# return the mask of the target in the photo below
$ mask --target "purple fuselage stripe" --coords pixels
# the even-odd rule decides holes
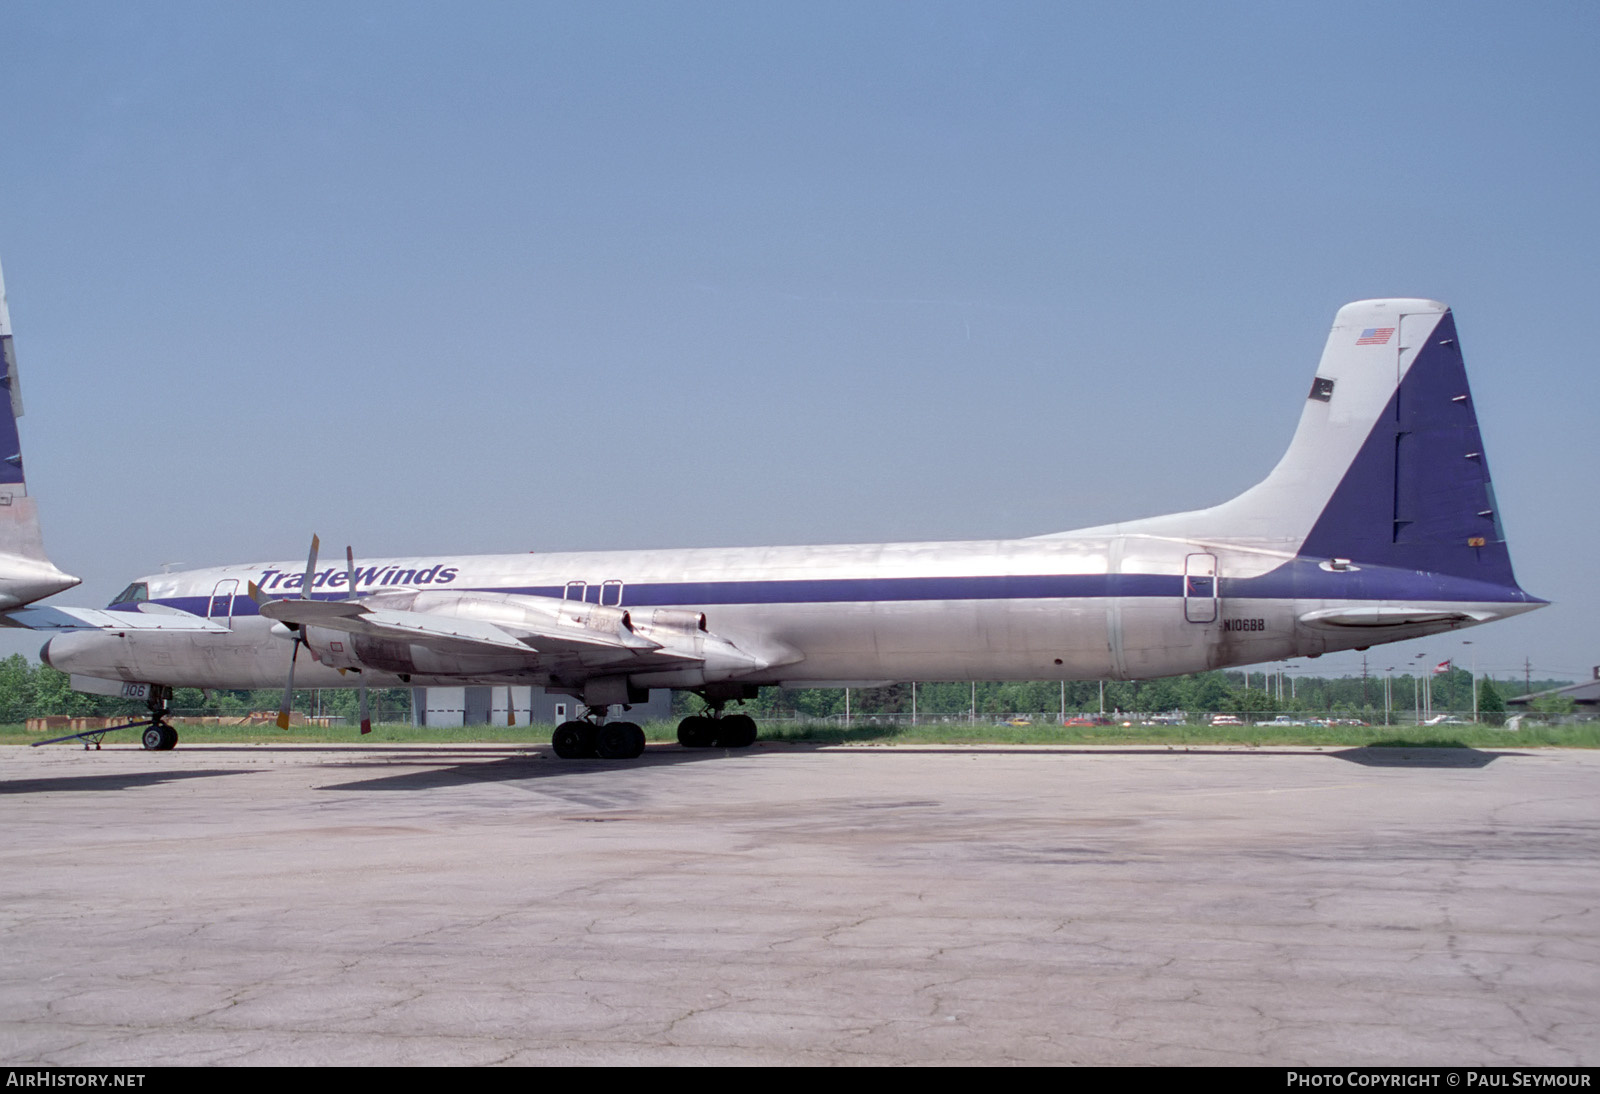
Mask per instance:
[[[778,604],[1105,598],[1110,597],[1180,597],[1183,592],[1181,575],[1124,574],[1120,575],[1026,575],[681,582],[624,584],[623,607],[700,606],[731,604]],[[1220,593],[1224,599],[1310,599],[1374,601],[1540,602],[1517,588],[1457,576],[1373,567],[1328,573],[1311,559],[1297,559],[1266,574],[1250,578],[1221,578]],[[451,591],[528,595],[561,599],[565,586],[459,587]],[[204,616],[212,603],[209,596],[166,598],[157,602]],[[242,595],[234,597],[234,616],[259,615],[256,603]],[[314,599],[343,600],[342,592],[314,595]],[[600,593],[600,586],[589,587],[591,601]],[[112,608],[137,611],[137,605],[124,604]]]

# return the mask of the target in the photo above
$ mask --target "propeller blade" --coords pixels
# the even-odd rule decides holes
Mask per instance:
[[[368,702],[367,686],[363,674],[359,689],[360,733],[364,735],[371,733],[371,723]],[[353,547],[347,544],[347,599],[353,600],[357,598],[353,557]]]
[[[293,695],[295,667],[298,653],[302,640],[297,636],[292,648],[291,658],[284,695],[276,723],[280,729],[287,730],[290,724],[290,714]]]
[[[305,573],[300,590],[300,597],[308,600],[311,596],[312,583],[315,575],[316,564],[320,545],[319,537],[314,533],[312,539]]]

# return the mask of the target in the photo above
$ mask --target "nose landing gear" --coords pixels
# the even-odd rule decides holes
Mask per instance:
[[[148,719],[76,733],[31,743],[35,747],[73,740],[83,740],[85,749],[99,749],[101,741],[106,734],[129,729],[141,729],[141,743],[146,750],[163,751],[174,749],[178,741],[177,731],[167,722],[173,690],[165,685],[130,685],[149,689],[147,703],[150,713]]]
[[[153,687],[147,705],[151,713],[150,723],[141,736],[141,742],[145,750],[160,751],[172,750],[179,741],[178,733],[166,720],[170,711],[171,687]]]

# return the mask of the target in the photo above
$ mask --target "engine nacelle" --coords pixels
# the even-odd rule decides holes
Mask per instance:
[[[480,653],[453,653],[402,640],[351,633],[315,626],[305,628],[305,641],[315,659],[328,667],[346,670],[370,670],[402,676],[480,677],[514,673],[531,667],[532,654],[520,655],[513,651]]]
[[[679,634],[692,637],[697,634],[707,632],[707,621],[704,613],[681,609],[658,609],[652,612],[644,629],[650,633]]]

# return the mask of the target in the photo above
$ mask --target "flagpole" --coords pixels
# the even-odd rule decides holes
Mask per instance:
[[[1476,678],[1476,653],[1475,648],[1472,652],[1472,697],[1473,719],[1474,726],[1479,723],[1478,688]],[[1467,646],[1473,645],[1472,640],[1463,640],[1463,644]]]

